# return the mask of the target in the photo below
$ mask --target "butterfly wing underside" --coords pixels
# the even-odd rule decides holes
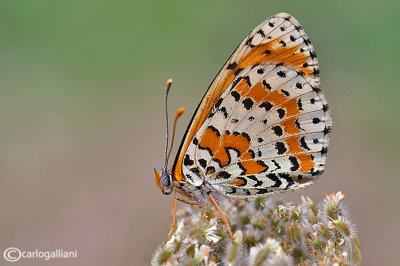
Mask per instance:
[[[262,196],[268,194],[301,188],[313,183],[324,170],[331,123],[327,102],[321,92],[320,88],[318,63],[313,46],[299,23],[290,15],[282,13],[271,17],[254,29],[241,43],[214,80],[199,106],[182,143],[173,170],[174,176],[179,181],[183,180],[197,186],[206,181],[215,189],[228,197],[241,198]]]

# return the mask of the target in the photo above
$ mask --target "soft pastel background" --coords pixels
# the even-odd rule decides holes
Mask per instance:
[[[39,260],[24,260],[12,265],[148,265],[154,250],[164,239],[169,229],[172,198],[163,196],[153,182],[153,169],[162,167],[164,140],[163,86],[168,77],[175,80],[170,96],[170,117],[179,106],[187,106],[187,112],[177,128],[179,141],[194,110],[212,79],[243,37],[254,27],[271,15],[280,12],[289,12],[299,20],[314,43],[320,63],[322,87],[331,107],[334,126],[326,172],[317,184],[306,190],[284,195],[285,199],[298,201],[301,195],[309,195],[317,201],[327,193],[343,190],[347,195],[346,200],[358,229],[364,265],[392,265],[400,262],[398,251],[400,244],[399,181],[399,70],[400,54],[397,49],[400,39],[398,14],[400,2],[387,0],[323,1],[242,1],[238,0],[204,1],[104,1],[2,0],[0,5],[0,252],[11,245],[24,250],[78,249],[78,259],[45,261]],[[0,265],[10,265],[0,256]]]

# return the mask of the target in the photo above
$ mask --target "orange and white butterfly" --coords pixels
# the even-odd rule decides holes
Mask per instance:
[[[320,89],[319,70],[315,51],[309,39],[296,19],[289,14],[281,13],[267,19],[247,35],[213,81],[198,107],[181,143],[171,172],[169,172],[167,151],[168,137],[167,132],[166,161],[161,173],[155,171],[156,183],[164,194],[174,193],[174,213],[177,200],[191,204],[202,205],[210,201],[216,208],[225,222],[229,235],[232,236],[228,223],[217,203],[221,198],[230,198],[237,199],[263,197],[282,192],[300,189],[313,184],[324,170],[331,126],[331,120],[327,102]],[[166,91],[165,104],[172,80],[166,83]],[[169,237],[171,235],[175,221],[174,215]],[[175,121],[183,111],[182,108],[177,114]]]

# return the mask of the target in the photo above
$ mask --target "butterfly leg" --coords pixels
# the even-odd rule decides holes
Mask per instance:
[[[212,196],[213,195],[208,195],[209,200],[210,200],[217,210],[221,216],[223,220],[226,225],[228,233],[231,239],[233,239],[233,236],[228,222],[222,211],[219,206],[215,200]]]
[[[203,206],[200,206],[201,210],[201,215],[203,218],[205,223],[206,221],[207,223],[207,220],[204,210]]]
[[[172,234],[173,230],[175,226],[176,207],[177,199],[179,198],[175,197],[174,197],[172,213],[172,220],[171,227],[166,239],[163,244],[164,246],[166,243],[170,238]]]

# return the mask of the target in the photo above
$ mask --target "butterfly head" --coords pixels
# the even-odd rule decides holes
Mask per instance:
[[[154,169],[155,173],[155,180],[157,185],[160,189],[163,194],[168,195],[172,193],[173,189],[172,177],[170,173],[169,173],[165,170],[164,169],[161,173]]]

